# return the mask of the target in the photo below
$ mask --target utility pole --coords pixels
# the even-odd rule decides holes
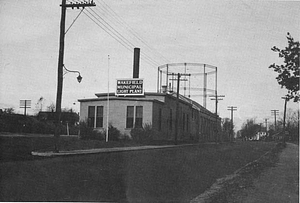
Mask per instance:
[[[237,111],[237,107],[231,106],[229,106],[227,110],[230,110],[231,112],[231,130],[230,141],[233,141],[233,111]]]
[[[176,110],[175,125],[175,132],[174,141],[175,145],[177,145],[178,135],[178,129],[179,125],[178,121],[179,117],[179,92],[181,76],[190,76],[190,74],[180,73],[178,73],[177,76],[177,88],[176,103]]]
[[[223,100],[223,98],[221,98],[226,96],[224,95],[217,95],[217,91],[215,91],[215,95],[211,95],[209,96],[211,100],[215,100],[215,107],[216,123],[216,141],[218,141],[222,142],[222,138],[223,137],[219,136],[218,131],[218,102],[219,100]]]
[[[283,140],[285,143],[285,134],[286,120],[286,108],[288,100],[289,100],[287,96],[285,97],[283,97],[281,98],[285,100],[284,108],[284,112],[283,127]]]
[[[266,131],[267,133],[268,125],[268,119],[266,117],[265,122]]]
[[[60,135],[60,129],[61,107],[62,98],[63,78],[64,56],[64,49],[65,29],[66,9],[67,8],[71,8],[73,9],[75,7],[79,9],[80,8],[95,6],[95,4],[93,0],[88,2],[89,3],[76,3],[66,4],[66,0],[62,0],[61,9],[60,33],[59,53],[58,62],[57,92],[56,101],[56,125],[54,134],[55,144],[55,152],[59,152],[59,148],[58,144]]]
[[[275,126],[275,132],[277,128],[276,125],[277,127],[276,122],[276,116],[280,115],[279,114],[279,110],[271,110],[271,115],[274,115],[274,119],[275,123],[274,122]]]
[[[181,77],[180,73],[178,73],[177,78],[177,89],[176,104],[176,110],[175,125],[175,138],[174,136],[175,142],[174,140],[176,146],[177,144],[178,129],[178,125],[179,109],[179,95],[180,79],[180,75]]]

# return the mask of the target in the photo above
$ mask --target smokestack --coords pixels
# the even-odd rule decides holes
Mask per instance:
[[[134,48],[134,54],[133,69],[133,78],[139,78],[139,69],[140,53],[140,48]]]

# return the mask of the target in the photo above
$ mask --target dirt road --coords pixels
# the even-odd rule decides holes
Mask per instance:
[[[286,147],[281,153],[279,157],[279,161],[274,168],[272,167],[262,173],[258,178],[253,181],[253,187],[248,188],[234,198],[233,202],[254,203],[295,203],[299,202],[299,146],[288,142]]]

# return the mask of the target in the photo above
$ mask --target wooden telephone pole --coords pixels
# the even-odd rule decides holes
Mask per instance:
[[[215,95],[211,95],[210,97],[212,97],[209,99],[214,100],[215,100],[215,107],[216,123],[216,127],[215,132],[216,130],[215,141],[218,142],[222,142],[222,137],[223,136],[219,135],[218,128],[219,127],[218,124],[218,102],[219,100],[223,100],[223,97],[225,97],[225,95],[217,95],[217,91],[216,90]]]
[[[176,108],[175,125],[175,134],[174,141],[175,145],[177,145],[178,137],[179,120],[179,92],[181,76],[190,76],[190,74],[182,73],[178,73],[177,76],[177,87],[176,104]]]
[[[275,123],[274,122],[275,126],[275,132],[277,129],[277,121],[276,116],[280,115],[279,114],[279,110],[271,110],[271,114],[274,115],[274,119]]]
[[[227,110],[230,110],[231,112],[231,130],[230,137],[230,141],[233,141],[233,111],[237,111],[237,107],[231,106],[229,106]]]
[[[59,152],[59,147],[58,143],[60,135],[60,128],[61,108],[62,96],[63,80],[63,76],[64,56],[64,48],[65,30],[66,10],[66,8],[83,8],[87,7],[96,6],[94,2],[92,1],[87,2],[83,3],[76,3],[66,4],[66,0],[62,0],[61,9],[60,33],[59,53],[58,62],[58,73],[57,86],[56,107],[56,124],[54,136],[55,140],[55,152]]]

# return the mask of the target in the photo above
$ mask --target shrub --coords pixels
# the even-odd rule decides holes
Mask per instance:
[[[121,134],[119,130],[110,124],[108,129],[109,135],[109,140],[112,141],[116,141],[120,140],[121,136]]]
[[[134,141],[140,142],[149,141],[153,140],[155,133],[153,129],[151,124],[145,123],[142,128],[133,128],[130,132],[131,136]]]
[[[87,122],[80,122],[79,126],[80,130],[80,139],[89,140],[104,140],[105,138],[105,133],[102,131],[97,130],[92,128],[87,125]]]
[[[22,133],[27,133],[48,134],[54,134],[55,129],[55,125],[53,121],[49,120],[38,120],[38,118],[34,116],[28,116],[17,114],[5,114],[5,113],[0,115],[0,132]],[[78,134],[79,127],[77,126],[69,125],[70,134]],[[60,127],[60,134],[67,134],[67,129],[66,125],[64,125],[60,124],[59,129]]]
[[[119,139],[119,140],[124,141],[131,141],[132,140],[131,136],[125,133],[123,135],[121,132]]]
[[[141,141],[143,136],[142,136],[144,132],[143,129],[144,128],[132,128],[130,132],[130,134],[133,140],[138,142]]]

